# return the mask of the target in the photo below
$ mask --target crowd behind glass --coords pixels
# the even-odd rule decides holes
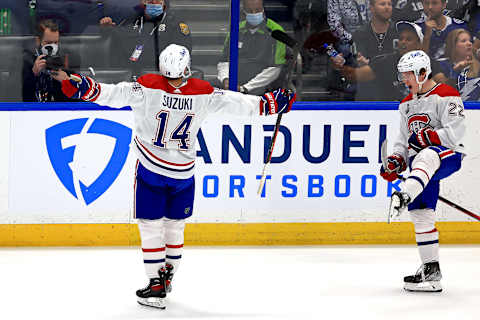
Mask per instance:
[[[448,83],[458,89],[464,101],[476,101],[480,99],[480,40],[478,34],[480,27],[479,2],[470,0],[243,0],[240,25],[238,90],[245,93],[259,94],[277,87],[289,87],[297,90],[301,100],[374,100],[397,101],[405,97],[406,87],[397,79],[396,65],[401,55],[411,50],[422,49],[431,57],[434,81]],[[158,72],[158,54],[170,43],[180,44],[191,50],[193,77],[200,77],[221,88],[229,88],[229,24],[230,0],[107,0],[103,1],[45,0],[2,0],[0,9],[0,101],[50,102],[70,100],[63,96],[58,82],[51,78],[51,73],[60,67],[70,73],[81,72],[97,78],[101,82],[133,81],[143,73]],[[293,57],[296,51],[271,37],[272,30],[284,31],[299,42],[299,56]],[[331,58],[332,52],[339,54]]]

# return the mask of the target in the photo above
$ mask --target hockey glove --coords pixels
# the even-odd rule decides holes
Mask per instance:
[[[62,92],[68,97],[74,99],[80,99],[86,101],[95,101],[100,93],[101,89],[100,85],[93,79],[89,77],[79,74],[71,74],[70,79],[62,81]]]
[[[398,175],[402,172],[406,170],[406,163],[403,157],[398,154],[393,154],[387,158],[387,171],[382,164],[380,171],[380,175],[386,180],[390,182],[392,182],[398,179]]]
[[[435,131],[430,128],[423,128],[417,132],[419,133],[412,133],[408,141],[409,147],[418,152],[429,146],[436,145],[441,145],[440,139],[438,135]]]
[[[273,91],[265,93],[261,98],[260,103],[260,115],[270,115],[280,113],[286,113],[290,111],[293,103],[296,98],[296,94],[288,91],[284,89],[277,89]]]

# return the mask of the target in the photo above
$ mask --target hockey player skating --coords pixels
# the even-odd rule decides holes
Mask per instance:
[[[190,74],[190,56],[187,48],[173,44],[160,53],[159,71],[161,75],[147,74],[139,78],[138,82],[113,84],[96,83],[94,79],[76,74],[69,76],[61,70],[55,78],[62,82],[62,90],[68,96],[82,99],[113,107],[131,106],[134,114],[135,132],[133,146],[138,159],[135,171],[134,210],[134,217],[138,219],[145,268],[150,284],[136,292],[138,302],[143,305],[164,309],[166,295],[171,289],[172,277],[178,269],[183,250],[185,219],[192,215],[194,198],[194,184],[195,144],[197,133],[207,115],[211,113],[220,113],[239,116],[266,115],[289,112],[296,96],[281,89],[267,93],[261,97],[213,88],[208,82],[197,79],[186,79]]]
[[[388,181],[395,181],[408,165],[411,172],[399,191],[395,191],[391,197],[389,219],[399,215],[408,208],[413,223],[422,264],[416,274],[404,278],[404,289],[408,291],[420,291],[437,292],[442,291],[441,281],[442,277],[439,264],[439,234],[435,226],[435,211],[439,194],[440,180],[449,176],[460,169],[464,151],[461,141],[465,131],[465,120],[463,103],[457,90],[447,85],[435,83],[431,78],[430,58],[424,51],[411,51],[402,56],[398,63],[398,71],[402,81],[409,88],[410,94],[399,104],[400,118],[400,133],[393,147],[393,154],[387,158],[386,168],[382,165],[380,175]]]

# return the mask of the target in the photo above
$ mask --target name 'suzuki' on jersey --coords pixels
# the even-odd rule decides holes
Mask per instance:
[[[191,111],[193,107],[193,99],[189,97],[184,97],[174,96],[164,95],[163,97],[163,101],[162,106],[170,109],[177,110],[186,110]]]

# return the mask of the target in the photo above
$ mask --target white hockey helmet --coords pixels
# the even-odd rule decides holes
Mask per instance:
[[[166,77],[171,78],[176,78],[187,77],[191,76],[190,63],[191,63],[189,50],[185,47],[175,44],[171,44],[162,51],[159,57],[159,66],[160,74]]]
[[[398,72],[400,73],[413,71],[417,82],[420,88],[423,84],[428,78],[431,73],[431,65],[429,56],[425,52],[421,50],[415,50],[407,53],[402,56],[399,61],[397,65]],[[419,78],[422,71],[424,71],[426,75],[424,81],[419,81]]]

